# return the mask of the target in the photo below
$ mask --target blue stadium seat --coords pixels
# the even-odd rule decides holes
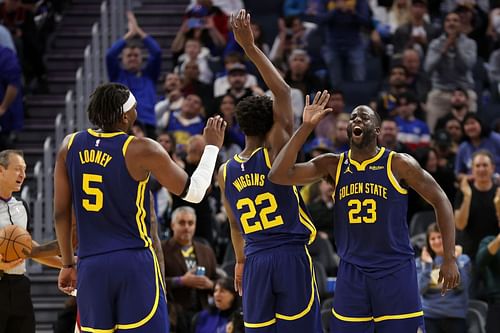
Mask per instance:
[[[488,309],[488,303],[487,303],[484,301],[475,299],[471,299],[470,301],[469,299],[469,308],[477,310],[480,313],[484,323],[486,322],[487,315]]]

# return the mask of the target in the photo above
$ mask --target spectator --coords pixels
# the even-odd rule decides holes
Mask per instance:
[[[269,54],[271,60],[279,65],[284,64],[293,50],[298,49],[307,49],[307,42],[309,34],[316,28],[316,25],[311,23],[306,24],[297,16],[290,16],[283,19],[280,18],[278,22],[279,32],[275,38]]]
[[[436,223],[432,223],[427,229],[426,238],[426,245],[423,249],[420,259],[416,261],[419,289],[422,296],[422,305],[424,313],[425,327],[427,333],[467,333],[467,328],[466,321],[469,297],[468,292],[468,288],[470,281],[471,262],[469,256],[462,254],[461,246],[456,246],[455,255],[460,274],[460,284],[455,288],[443,295],[441,292],[441,283],[438,282],[439,274],[439,268],[443,261],[443,247],[441,233]]]
[[[462,33],[476,42],[478,56],[485,60],[488,59],[489,50],[488,49],[488,41],[486,37],[486,32],[488,25],[488,15],[473,1],[469,2],[465,1],[458,4],[454,11],[460,16],[460,24]]]
[[[496,236],[494,234],[487,236],[481,240],[476,258],[476,263],[478,268],[482,273],[485,285],[484,286],[484,290],[488,304],[488,309],[486,323],[486,333],[497,333],[500,326],[500,279],[498,278],[500,275],[500,228],[499,231]],[[498,219],[500,222],[500,190],[497,190],[495,201]]]
[[[187,39],[184,45],[184,53],[179,56],[178,60],[178,64],[175,69],[175,72],[182,76],[183,76],[186,64],[189,62],[196,62],[198,65],[198,75],[197,79],[203,83],[208,84],[212,84],[213,74],[209,65],[209,50],[203,47],[200,41],[196,39]]]
[[[413,151],[419,147],[424,147],[429,145],[430,141],[430,132],[425,122],[415,117],[415,114],[419,107],[419,103],[416,97],[412,93],[406,92],[399,95],[397,99],[396,115],[395,120],[398,125],[399,131],[398,136],[398,140],[405,144],[409,149]]]
[[[205,116],[212,114],[210,107],[213,102],[212,88],[210,84],[205,84],[199,80],[199,65],[195,60],[191,60],[186,62],[182,78],[182,84],[181,93],[185,96],[192,94],[198,95],[201,99],[203,103],[207,108],[205,110]]]
[[[385,118],[382,122],[380,128],[380,133],[378,136],[378,140],[379,146],[384,147],[396,152],[401,153],[409,153],[409,149],[403,143],[398,140],[398,134],[399,132],[397,122],[392,118]]]
[[[0,23],[7,28],[10,32],[17,50],[17,53],[21,62],[25,78],[26,86],[32,86],[33,91],[43,93],[47,93],[47,79],[46,68],[43,59],[44,42],[40,35],[35,22],[33,12],[27,8],[18,0],[5,0],[0,6]]]
[[[338,115],[345,112],[345,104],[344,95],[342,91],[337,89],[333,89],[329,91],[330,97],[326,108],[332,108],[333,111],[327,114],[318,124],[315,129],[315,136],[319,138],[325,138],[332,139],[335,135],[335,131],[337,119]]]
[[[156,85],[161,67],[161,51],[160,47],[154,39],[143,31],[138,24],[133,13],[127,12],[129,30],[123,37],[115,42],[107,52],[106,56],[106,60],[108,76],[110,81],[122,83],[127,86],[137,99],[137,121],[143,124],[148,137],[154,138],[156,134],[156,121],[154,107],[157,99],[156,92]],[[149,52],[147,64],[143,67],[142,53],[141,49],[138,45],[131,42],[131,39],[137,36],[140,37]],[[120,53],[122,56],[122,61],[121,66],[119,59]]]
[[[449,113],[445,114],[445,115],[438,119],[435,129],[436,130],[444,128],[446,123],[450,119],[457,119],[461,124],[463,121],[465,116],[469,111],[469,100],[468,95],[466,90],[459,87],[456,87],[452,93],[450,102],[451,106]]]
[[[202,102],[199,96],[194,94],[190,94],[185,99],[180,110],[172,113],[166,118],[166,122],[159,123],[159,126],[172,133],[176,139],[178,152],[182,155],[185,151],[185,147],[190,137],[203,132],[205,121],[202,115]]]
[[[323,90],[326,87],[323,80],[310,71],[310,58],[306,51],[302,49],[294,49],[289,56],[288,61],[288,70],[285,76],[285,81],[293,88],[299,89],[304,96]]]
[[[239,153],[244,147],[245,140],[244,135],[241,130],[236,120],[235,109],[235,100],[233,96],[229,95],[225,95],[222,99],[220,105],[219,112],[222,117],[227,123],[226,129],[226,133],[224,137],[224,143],[219,152],[219,157],[221,161],[225,161],[233,157],[234,155]]]
[[[232,315],[226,327],[226,333],[244,333],[245,331],[243,316],[243,314],[241,311],[237,311],[232,314]]]
[[[2,46],[11,49],[15,54],[16,52],[16,48],[10,32],[6,27],[0,24],[0,46]]]
[[[254,36],[255,45],[267,56],[269,56],[270,52],[270,48],[268,44],[265,41],[265,36],[261,26],[257,23],[255,22],[251,22],[251,26],[252,32]],[[285,16],[289,16],[287,15],[285,14]]]
[[[196,0],[194,4],[189,6],[185,16],[189,19],[198,19],[205,30],[207,30],[214,44],[219,47],[223,47],[227,39],[229,28],[229,18],[227,14],[222,11],[220,7],[216,6],[212,0]],[[195,25],[198,23],[190,23]]]
[[[452,147],[453,148],[455,153],[458,151],[458,147],[462,141],[463,137],[463,131],[461,122],[458,119],[452,118],[445,123],[444,129],[450,136],[453,142]],[[455,165],[455,162],[453,162],[453,165]]]
[[[214,83],[214,97],[219,97],[225,95],[230,87],[228,75],[230,69],[236,64],[243,65],[243,57],[239,53],[233,52],[226,55],[224,59],[225,73],[224,75],[217,78]],[[250,88],[257,85],[257,79],[253,74],[247,73],[247,77],[245,83],[245,88]]]
[[[332,139],[333,139],[333,146],[332,153],[340,153],[349,150],[349,139],[347,129],[349,122],[349,115],[344,113],[339,115],[336,122],[334,135]]]
[[[406,68],[401,65],[396,65],[391,68],[389,78],[389,86],[387,90],[381,92],[378,98],[376,105],[376,110],[379,115],[383,119],[390,116],[392,117],[396,116],[397,96],[407,91],[408,90],[407,81],[407,75]]]
[[[353,81],[362,81],[366,78],[365,47],[361,37],[361,28],[371,28],[370,13],[370,9],[367,0],[358,0],[356,1],[335,1],[327,13],[320,16],[320,20],[325,26],[326,39],[323,48],[323,58],[328,68],[331,86],[334,88],[338,88],[341,81],[346,79],[343,68],[350,68],[350,76]]]
[[[333,246],[335,244],[333,236],[333,208],[334,202],[332,196],[334,192],[332,184],[325,180],[321,180],[318,185],[319,189],[318,195],[314,198],[312,198],[312,202],[307,205],[307,208],[318,233],[318,236],[331,241]]]
[[[495,170],[500,170],[500,134],[491,131],[475,113],[468,113],[464,118],[462,125],[464,134],[464,143],[463,141],[458,148],[455,165],[455,173],[459,179],[470,173],[472,166],[472,157],[475,152],[479,150],[487,150],[493,155],[492,162]]]
[[[283,15],[286,17],[293,16],[297,16],[301,17],[305,15],[307,9],[308,1],[306,0],[285,0],[283,6]]]
[[[431,82],[428,77],[423,71],[421,65],[421,57],[417,51],[413,49],[409,48],[403,51],[402,58],[402,64],[406,71],[407,77],[406,82],[407,88],[411,91],[418,97],[419,102],[425,102],[427,98],[428,93],[431,89]]]
[[[459,86],[466,90],[469,97],[469,110],[476,111],[477,107],[476,102],[477,96],[474,90],[474,82],[472,74],[472,70],[476,62],[476,43],[471,39],[465,36],[461,31],[459,16],[455,13],[448,13],[445,18],[444,27],[445,32],[437,38],[431,41],[424,64],[425,71],[431,75],[432,83],[432,89],[428,95],[427,104],[427,123],[430,129],[434,129],[437,121],[440,117],[446,114],[450,108],[451,96],[454,89]]]
[[[248,74],[245,65],[238,63],[234,63],[234,64],[227,66],[227,75],[229,86],[224,95],[228,94],[233,96],[236,101],[236,105],[240,101],[246,97],[256,95],[262,95],[265,93],[257,85],[253,86],[247,87]],[[221,96],[219,96],[217,101],[221,101]]]
[[[411,0],[410,17],[409,22],[401,25],[395,30],[393,39],[394,51],[397,54],[402,52],[406,49],[412,49],[418,52],[419,56],[423,57],[426,53],[429,41],[436,37],[437,33],[436,29],[428,22],[425,19],[427,11],[427,0]]]
[[[23,126],[24,118],[21,76],[21,70],[15,53],[7,47],[0,46],[0,150],[10,148],[15,140],[17,132],[21,130]]]
[[[458,239],[460,244],[463,245],[464,253],[474,258],[481,240],[488,235],[495,235],[498,231],[498,221],[495,208],[494,201],[498,186],[493,181],[494,166],[492,154],[485,150],[480,150],[473,154],[472,163],[472,172],[473,180],[469,181],[468,177],[463,177],[460,182],[460,190],[457,194],[455,202],[455,223],[457,229],[463,231]]]
[[[454,168],[455,165],[456,153],[458,146],[453,140],[452,136],[445,130],[441,129],[436,131],[433,135],[432,146],[435,150],[437,154],[438,162],[438,166],[452,173],[452,178],[455,179]],[[450,201],[454,201],[455,195],[451,195],[453,196],[449,196]],[[455,193],[455,191],[452,192]]]
[[[215,282],[215,286],[213,294],[213,305],[208,309],[201,311],[196,318],[194,330],[195,333],[225,333],[227,324],[232,314],[238,309],[239,303],[239,296],[234,289],[234,279],[229,277],[219,279]]]
[[[189,332],[191,319],[194,314],[208,307],[208,298],[214,288],[216,277],[216,262],[215,255],[210,247],[193,239],[196,227],[197,217],[193,207],[181,206],[173,211],[171,226],[173,234],[171,239],[161,242],[164,255],[167,292],[171,320],[172,331],[183,332]],[[197,267],[204,267],[206,272],[202,275],[196,275]],[[200,224],[206,222],[201,220]]]
[[[393,33],[400,27],[404,25],[409,23],[411,18],[411,7],[412,3],[411,0],[394,0],[388,14],[389,14],[389,20],[390,32]]]
[[[159,102],[155,103],[155,114],[157,123],[165,123],[164,117],[170,113],[176,111],[180,109],[184,101],[184,97],[181,91],[182,86],[180,78],[178,74],[174,73],[167,73],[164,82],[163,86],[164,94]]]

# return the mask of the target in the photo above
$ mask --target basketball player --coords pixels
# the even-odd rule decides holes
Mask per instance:
[[[66,137],[57,156],[55,171],[55,192],[54,197],[55,227],[64,266],[59,275],[59,288],[68,294],[78,287],[77,303],[82,332],[110,331],[145,332],[168,332],[169,328],[164,290],[158,261],[152,248],[149,232],[150,201],[148,183],[150,172],[167,189],[189,201],[200,202],[210,184],[219,148],[222,144],[225,125],[221,118],[210,118],[204,132],[207,143],[202,159],[197,169],[190,178],[169,156],[158,143],[147,138],[137,138],[127,135],[137,117],[135,97],[127,88],[121,84],[112,83],[99,86],[92,95],[88,108],[89,120],[100,129],[74,133]],[[78,243],[78,282],[76,286],[76,275],[71,242],[71,211],[73,206],[75,212]]]
[[[334,234],[341,261],[339,267],[332,313],[331,327],[333,332],[366,333],[420,332],[424,331],[423,314],[419,298],[413,250],[410,244],[406,218],[407,210],[407,187],[413,188],[434,207],[438,223],[443,237],[444,253],[444,262],[441,267],[439,281],[443,281],[442,293],[457,286],[459,277],[454,251],[455,239],[452,208],[444,192],[431,176],[421,168],[415,160],[406,154],[399,154],[377,146],[377,139],[380,129],[380,117],[367,106],[358,106],[352,112],[348,127],[351,149],[339,155],[323,154],[305,163],[295,163],[298,151],[321,118],[330,111],[324,109],[326,102],[321,94],[317,93],[311,105],[307,97],[302,124],[279,154],[268,176],[274,182],[285,185],[310,183],[323,178],[335,184],[334,199]]]
[[[219,171],[219,180],[225,208],[230,221],[231,235],[237,261],[235,268],[235,288],[243,297],[243,307],[245,332],[302,332],[322,333],[318,297],[311,258],[306,246],[314,240],[316,231],[295,186],[283,186],[272,184],[267,178],[267,174],[275,157],[291,135],[293,123],[290,89],[270,61],[255,44],[250,24],[250,16],[242,9],[232,21],[233,30],[236,39],[252,62],[256,65],[266,84],[274,94],[274,101],[264,96],[251,96],[239,102],[236,108],[237,121],[245,135],[246,146],[243,151],[223,165]]]

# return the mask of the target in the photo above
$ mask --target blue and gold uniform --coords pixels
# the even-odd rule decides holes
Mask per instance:
[[[418,290],[413,250],[410,244],[407,222],[407,190],[399,184],[392,172],[391,164],[394,153],[382,147],[373,158],[360,163],[350,158],[350,151],[340,155],[336,176],[334,198],[334,232],[338,253],[341,258],[332,313],[333,313],[332,328],[334,332],[373,332],[375,326],[377,332],[416,332],[419,327],[423,330],[423,317]]]
[[[76,218],[79,244],[78,251],[78,294],[77,301],[81,316],[82,332],[111,332],[125,330],[129,332],[168,332],[168,321],[163,283],[157,259],[152,248],[152,242],[149,235],[150,225],[150,204],[148,180],[136,181],[130,176],[125,161],[125,155],[127,148],[133,137],[122,132],[112,133],[100,133],[90,130],[75,133],[69,138],[66,162],[72,193],[72,200]]]
[[[266,178],[271,166],[267,148],[258,148],[248,160],[243,160],[237,155],[224,165],[225,196],[239,224],[245,243],[245,253],[246,259],[243,278],[243,307],[246,332],[322,332],[319,310],[319,300],[313,270],[312,261],[306,246],[314,240],[316,232],[302,200],[295,186],[283,186],[272,183]]]

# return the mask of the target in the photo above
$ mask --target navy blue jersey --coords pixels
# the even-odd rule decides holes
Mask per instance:
[[[253,152],[250,158],[244,162],[238,155],[228,161],[224,166],[225,196],[238,222],[245,241],[245,252],[247,256],[260,251],[288,244],[306,245],[314,240],[316,232],[302,199],[296,187],[279,185],[270,182],[267,176],[271,166],[267,149],[259,148]]]
[[[401,187],[392,173],[391,168],[391,161],[394,153],[382,147],[375,157],[360,163],[350,159],[350,152],[341,153],[336,175],[336,186],[334,194],[334,233],[339,256],[344,260],[358,267],[368,274],[376,275],[389,273],[408,261],[413,255],[413,250],[410,244],[407,223],[407,190]]]
[[[150,201],[148,181],[149,177],[143,181],[136,181],[130,176],[124,158],[128,145],[133,138],[122,132],[114,133],[100,133],[90,130],[74,133],[69,142],[66,162],[72,193],[73,206],[75,211],[79,244],[78,249],[78,256],[83,258],[87,256],[125,249],[148,247],[152,244],[149,236],[150,224]]]

